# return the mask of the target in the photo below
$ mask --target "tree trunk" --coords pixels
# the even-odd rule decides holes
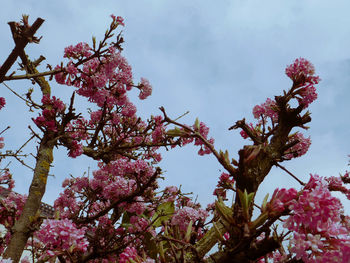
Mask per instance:
[[[53,148],[57,139],[52,138],[51,132],[46,132],[41,141],[36,159],[37,159],[36,166],[35,166],[33,179],[29,190],[29,194],[18,222],[17,220],[12,230],[13,231],[10,242],[4,254],[4,258],[11,258],[15,263],[19,262],[20,259],[31,233],[31,224],[38,214],[42,198],[45,192],[47,179],[52,161],[53,161]]]

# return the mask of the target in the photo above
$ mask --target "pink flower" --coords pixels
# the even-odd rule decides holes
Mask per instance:
[[[5,145],[3,141],[4,141],[4,138],[2,137],[0,137],[0,149],[4,148]]]
[[[171,224],[174,225],[178,225],[180,230],[182,231],[186,231],[189,224],[191,220],[193,224],[194,223],[198,220],[202,220],[204,222],[206,218],[208,215],[207,211],[206,211],[202,209],[197,209],[187,206],[184,207],[176,211],[171,220]]]
[[[76,59],[80,57],[87,57],[91,56],[91,49],[88,44],[84,42],[80,42],[75,46],[69,46],[65,48],[64,53],[64,57],[69,58],[74,58]]]
[[[129,263],[134,262],[138,257],[139,259],[138,253],[137,255],[137,250],[133,247],[128,247],[120,254],[119,259],[119,263]]]
[[[319,76],[314,76],[315,72],[315,69],[312,63],[311,63],[307,60],[303,58],[299,58],[294,61],[294,63],[288,66],[285,71],[286,75],[293,80],[294,83],[298,85],[304,85],[308,83],[311,84],[317,84],[320,80]]]
[[[287,190],[283,188],[279,190],[277,187],[274,192],[269,203],[268,203],[266,207],[270,215],[273,215],[281,213],[288,207],[292,200],[294,200],[297,196],[297,190],[293,188],[291,188]]]
[[[247,139],[249,137],[247,133],[243,130],[242,131],[241,129],[240,134],[244,139]],[[248,125],[251,130],[254,131],[255,131],[255,129],[252,123],[248,123],[250,124]]]
[[[262,118],[261,117],[265,119],[267,118],[271,118],[273,120],[271,121],[277,122],[278,120],[278,108],[275,101],[268,98],[264,103],[260,105],[256,105],[253,109],[253,112],[254,118],[258,119]]]
[[[147,79],[143,78],[141,78],[141,82],[139,85],[140,92],[139,97],[141,100],[147,99],[146,98],[152,94],[152,87]]]
[[[333,260],[344,259],[340,262],[348,262],[350,255],[348,252],[350,248],[350,238],[348,234],[348,230],[344,224],[340,215],[344,212],[340,200],[332,196],[328,188],[328,183],[322,178],[316,175],[311,175],[310,180],[297,199],[291,201],[289,208],[292,212],[290,217],[285,222],[283,226],[294,232],[294,236],[290,241],[291,251],[296,254],[296,258],[304,260],[306,262],[339,262]],[[332,246],[332,250],[327,249]]]
[[[83,155],[83,145],[80,143],[77,142],[79,141],[73,140],[70,146],[68,156],[74,158],[75,158],[81,155],[82,153]]]
[[[88,242],[84,235],[85,235],[86,228],[78,229],[72,221],[68,219],[55,220],[49,219],[45,219],[41,226],[40,230],[35,233],[36,238],[44,245],[48,252],[51,252],[54,256],[57,252],[58,254],[65,253],[65,251],[73,252],[76,251],[80,251],[85,252],[87,249],[89,243]]]
[[[318,96],[316,92],[316,88],[314,86],[310,85],[309,85],[304,88],[300,89],[300,91],[298,92],[301,97],[297,97],[299,104],[304,106],[304,108],[308,107],[313,101],[317,99],[317,95]]]
[[[125,106],[123,108],[121,113],[125,116],[127,117],[131,117],[134,116],[137,110],[134,104],[130,102],[127,102]]]
[[[6,103],[5,98],[1,97],[0,98],[0,110],[4,107]]]
[[[111,18],[114,19],[112,20],[119,24],[123,26],[125,26],[124,21],[123,23],[124,19],[123,18],[119,16],[117,17],[113,14],[111,14]]]
[[[306,138],[300,132],[296,132],[295,134],[289,137],[289,139],[288,143],[292,143],[298,141],[298,142],[287,150],[284,154],[284,158],[288,160],[294,158],[299,157],[305,154],[308,150],[311,144],[311,140],[310,137]]]

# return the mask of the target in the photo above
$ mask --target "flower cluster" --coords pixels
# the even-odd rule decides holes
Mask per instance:
[[[292,200],[289,208],[293,214],[285,221],[284,226],[295,233],[290,242],[292,252],[295,253],[297,259],[301,259],[305,262],[349,262],[350,258],[350,238],[348,235],[348,229],[342,223],[340,215],[343,209],[339,199],[332,196],[328,188],[328,183],[322,178],[316,175],[311,175],[310,180],[296,200]]]
[[[235,182],[231,175],[227,173],[223,172],[220,177],[217,185],[213,193],[213,195],[220,196],[225,199],[226,197],[226,190],[228,189],[232,189],[234,182]]]
[[[140,186],[148,184],[150,179],[154,173],[154,169],[148,163],[143,160],[138,160],[133,162],[129,161],[125,158],[121,158],[106,165],[99,163],[100,169],[93,172],[93,178],[89,179],[85,177],[75,178],[64,181],[63,185],[66,189],[55,202],[55,208],[59,210],[63,216],[67,217],[73,215],[81,209],[84,204],[76,200],[76,194],[90,198],[90,191],[94,192],[94,201],[97,198],[104,201],[108,200],[110,203],[115,202],[129,196]],[[90,215],[98,213],[103,207],[97,206],[89,211]]]
[[[319,84],[320,79],[318,76],[314,76],[315,72],[315,69],[313,64],[307,60],[303,58],[299,58],[295,60],[293,64],[289,65],[285,70],[286,75],[297,85],[315,84]]]
[[[154,260],[149,258],[145,259],[141,258],[138,254],[137,250],[133,247],[128,247],[120,254],[118,263],[155,263],[155,261]]]
[[[71,253],[79,251],[84,252],[87,250],[89,244],[84,235],[87,229],[83,228],[78,229],[72,221],[68,219],[54,220],[50,219],[46,219],[41,226],[40,230],[35,233],[35,238],[45,246],[45,253],[40,257],[45,258],[48,256],[51,257],[63,254],[67,252]]]
[[[311,140],[310,137],[306,138],[304,137],[302,133],[298,132],[296,132],[296,133],[290,136],[289,137],[288,144],[292,144],[292,146],[286,151],[285,152],[283,157],[288,160],[292,159],[293,158],[299,157],[305,154],[308,150],[311,144]]]
[[[39,127],[44,128],[51,131],[57,132],[57,125],[56,118],[58,115],[63,113],[65,109],[65,104],[59,99],[57,99],[54,95],[51,99],[48,95],[44,95],[41,101],[42,101],[44,109],[43,108],[42,114],[33,120],[35,124]]]
[[[147,79],[143,78],[141,78],[141,81],[139,85],[140,92],[139,97],[142,100],[146,99],[146,98],[152,94],[152,87]]]
[[[193,224],[197,221],[199,221],[204,222],[208,215],[208,212],[202,209],[198,208],[197,209],[192,207],[186,206],[182,208],[177,210],[173,216],[171,220],[171,224],[174,225],[178,226],[181,231],[186,232],[186,231],[191,220]]]
[[[266,120],[268,118],[270,118],[273,122],[277,122],[278,120],[278,108],[275,101],[268,98],[265,103],[264,103],[260,105],[256,105],[253,109],[253,115],[255,119],[259,119],[262,118]]]
[[[347,199],[349,199],[350,201],[350,189],[347,188],[344,184],[342,177],[339,177],[332,176],[325,179],[328,183],[329,184],[328,187],[330,191],[338,191],[346,195]],[[347,172],[343,177],[344,178],[349,177],[349,175]]]
[[[182,128],[181,131],[185,132],[184,133],[183,138],[182,136],[181,141],[182,145],[185,145],[194,142],[195,145],[200,146],[200,150],[198,152],[199,155],[203,156],[203,155],[212,153],[211,149],[208,146],[202,139],[197,136],[193,136],[193,134],[189,134],[187,130]],[[214,143],[214,138],[212,138],[208,139],[209,129],[206,125],[206,124],[202,122],[198,122],[198,120],[197,119],[195,124],[191,126],[195,133],[197,133],[206,140],[209,144],[213,145]]]
[[[293,188],[287,189],[283,189],[285,188],[280,189],[276,188],[274,192],[269,203],[266,205],[266,209],[268,212],[269,216],[273,216],[283,213],[288,207],[292,201],[293,200],[297,197],[297,190]]]
[[[295,62],[287,67],[285,72],[288,77],[292,79],[293,83],[292,93],[293,97],[297,98],[298,102],[303,108],[307,108],[317,97],[316,89],[314,85],[319,83],[320,79],[319,77],[314,75],[315,73],[315,69],[312,63],[307,60],[303,58],[295,59]]]

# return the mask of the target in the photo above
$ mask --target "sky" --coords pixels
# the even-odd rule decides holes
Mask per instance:
[[[137,103],[138,114],[143,117],[161,114],[158,108],[164,106],[169,116],[176,117],[187,111],[191,112],[181,119],[183,123],[192,124],[197,117],[210,127],[210,136],[214,137],[216,149],[228,150],[231,157],[237,158],[239,149],[249,142],[242,139],[237,131],[228,131],[229,127],[242,118],[252,121],[252,107],[280,94],[291,86],[291,82],[284,73],[285,67],[299,57],[303,57],[311,61],[322,80],[317,88],[319,98],[309,107],[312,119],[309,130],[302,133],[312,138],[312,145],[305,156],[282,164],[304,182],[308,180],[310,173],[328,176],[343,174],[348,167],[350,149],[349,108],[350,88],[350,2],[313,0],[298,1],[280,0],[269,1],[233,0],[212,1],[202,0],[178,0],[98,1],[82,0],[70,1],[19,0],[14,1],[3,1],[0,11],[0,30],[1,40],[0,61],[4,61],[14,46],[7,22],[20,20],[22,14],[29,14],[31,24],[38,16],[46,20],[36,35],[43,37],[39,45],[30,44],[25,50],[32,59],[44,54],[47,63],[55,66],[63,60],[63,51],[65,47],[82,41],[90,43],[92,35],[101,39],[111,20],[111,14],[123,17],[126,25],[122,32],[125,40],[123,53],[132,67],[136,83],[142,77],[148,78],[153,87],[153,94],[149,99]],[[183,192],[193,192],[204,205],[214,201],[213,190],[223,169],[213,156],[197,156],[197,147],[189,145],[184,148],[163,152],[163,160],[160,164],[166,178],[160,185],[182,185]],[[12,128],[4,134],[6,147],[16,149],[26,141],[30,133],[28,125],[34,126],[30,119],[36,115],[29,112],[24,104],[0,83],[0,96],[6,97],[7,105],[0,113],[2,131],[9,124]],[[96,164],[83,156],[74,160],[68,158],[64,149],[57,149],[46,193],[43,200],[52,205],[62,188],[61,183],[68,175],[79,176],[95,169]],[[296,181],[281,170],[273,169],[259,189],[257,200],[258,205],[266,193],[272,193],[275,188],[300,188]],[[7,159],[1,163],[2,168],[8,164],[16,180],[16,192],[27,193],[33,172],[13,160]],[[73,89],[52,82],[53,94],[68,101]],[[20,94],[25,94],[32,85],[28,80],[6,83]],[[36,150],[29,144],[24,151],[34,154]],[[349,201],[343,199],[346,211],[350,211]],[[82,98],[79,103],[83,106],[88,105]],[[29,156],[28,163],[34,159]]]

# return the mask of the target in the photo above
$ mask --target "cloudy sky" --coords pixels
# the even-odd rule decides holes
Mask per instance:
[[[158,106],[164,106],[170,116],[176,117],[189,110],[190,112],[182,121],[191,125],[197,117],[211,128],[210,133],[215,139],[217,149],[229,150],[231,157],[237,157],[237,152],[245,143],[236,131],[227,130],[236,121],[245,117],[252,121],[251,108],[291,87],[291,82],[284,74],[285,67],[299,57],[305,57],[313,63],[322,80],[318,87],[319,98],[311,105],[312,119],[309,130],[304,133],[311,137],[313,143],[307,155],[284,165],[303,181],[307,181],[310,173],[316,173],[322,176],[336,175],[346,170],[350,152],[349,132],[350,62],[350,3],[346,1],[307,0],[301,1],[275,1],[225,0],[220,1],[188,0],[89,1],[69,1],[19,0],[2,2],[0,13],[0,28],[1,40],[0,59],[3,63],[13,46],[7,21],[20,20],[21,14],[29,14],[31,23],[39,16],[46,20],[37,34],[44,36],[39,45],[30,45],[26,50],[31,58],[36,58],[41,54],[47,58],[47,63],[55,65],[61,62],[64,47],[83,41],[90,43],[92,34],[100,40],[111,20],[110,13],[124,17],[126,26],[123,30],[125,39],[124,54],[133,68],[136,83],[140,77],[147,77],[153,85],[153,96],[138,104],[138,114],[145,117],[160,114]],[[212,193],[222,169],[212,156],[201,157],[196,154],[198,150],[192,145],[182,149],[164,152],[161,166],[165,172],[166,180],[162,185],[181,185],[185,191],[195,193],[200,201],[205,204],[213,201]],[[0,95],[6,97],[8,104],[0,113],[2,130],[9,124],[13,127],[5,135],[7,146],[14,149],[24,143],[29,134],[28,125],[32,116],[20,100],[8,92],[1,84]],[[95,164],[83,157],[72,161],[67,158],[65,151],[58,149],[55,153],[54,165],[44,200],[51,205],[61,190],[61,181],[70,174],[79,176],[85,171],[94,170]],[[259,190],[259,198],[278,187],[299,187],[294,180],[281,170],[274,169]],[[10,166],[17,181],[16,191],[26,194],[31,178],[31,171],[19,165],[12,159]],[[52,83],[53,94],[68,99],[72,89]],[[28,81],[7,83],[20,94],[24,94],[31,85]],[[350,211],[349,200],[343,204]],[[26,152],[36,152],[27,147]],[[5,166],[8,161],[0,165]]]

